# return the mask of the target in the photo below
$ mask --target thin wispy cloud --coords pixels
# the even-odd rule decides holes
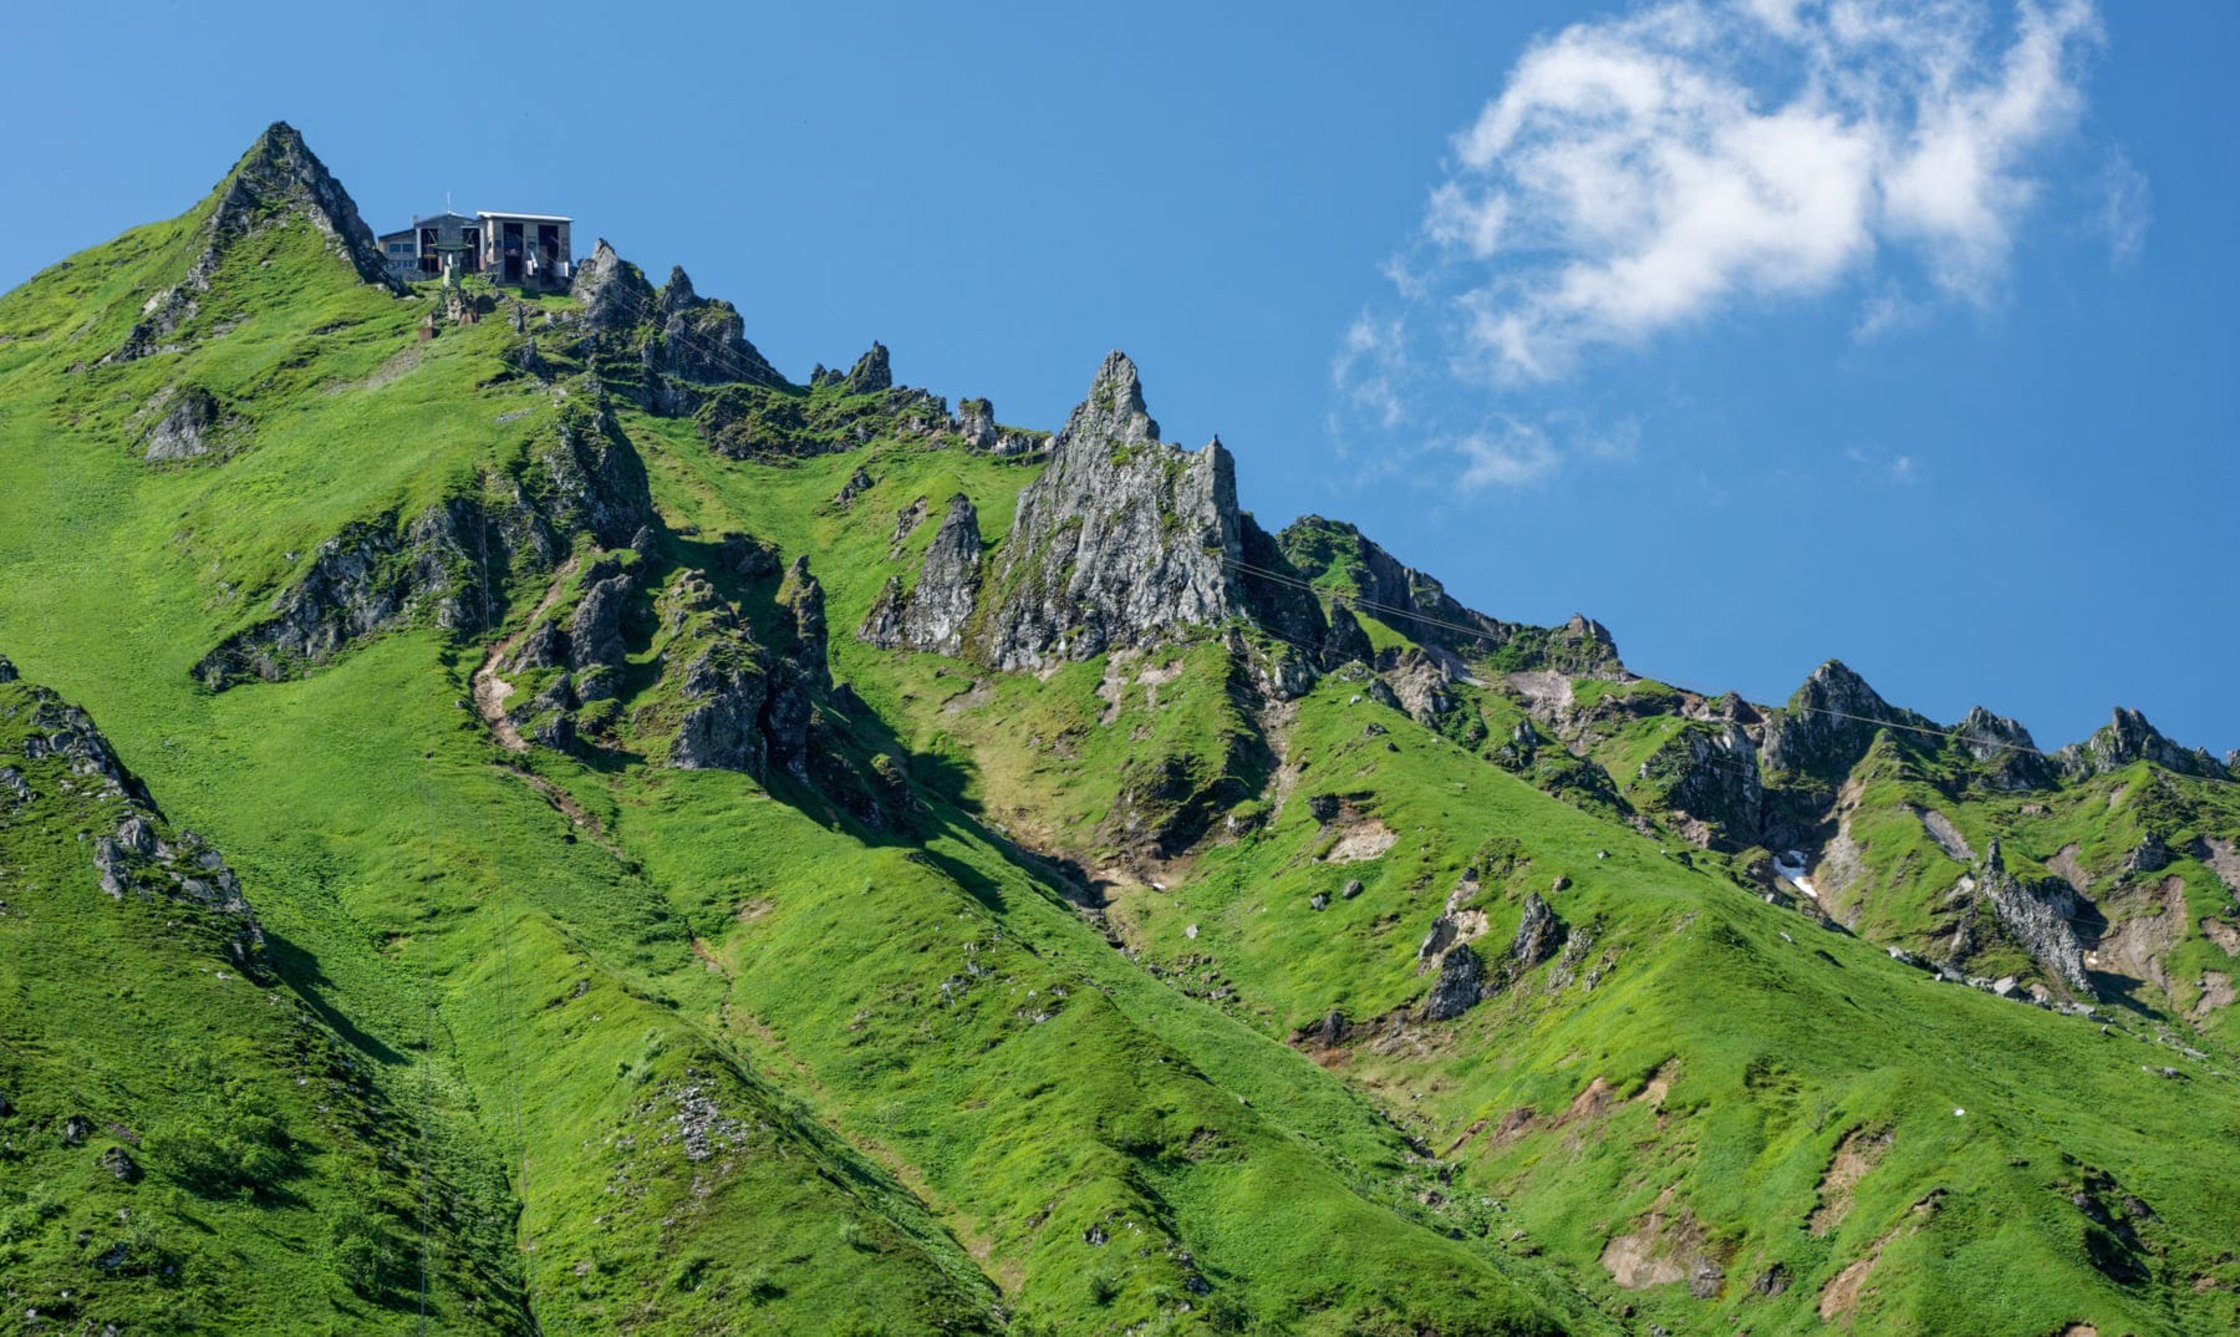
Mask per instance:
[[[1866,450],[1854,447],[1845,452],[1846,459],[1854,465],[1860,477],[1869,481],[1894,486],[1910,485],[1919,479],[1920,469],[1915,459],[1908,454]]]
[[[2100,174],[2102,202],[2099,223],[2107,239],[2112,260],[2121,266],[2136,262],[2143,250],[2148,229],[2152,219],[2152,195],[2147,176],[2133,165],[2127,155],[2118,149],[2111,152]]]
[[[2102,38],[2090,0],[2028,0],[2004,10],[1988,0],[1670,0],[1619,16],[1576,24],[1531,45],[1475,119],[1455,136],[1442,178],[1429,193],[1418,240],[1387,266],[1393,297],[1357,323],[1333,366],[1342,390],[1379,426],[1420,422],[1418,394],[1475,385],[1482,399],[1562,383],[1600,350],[1638,347],[1743,307],[1867,293],[1852,325],[1862,343],[1919,325],[1942,303],[1982,305],[1997,299],[2019,230],[2039,193],[2043,155],[2072,134],[2084,107],[2083,68]],[[1450,433],[1466,487],[1536,481],[1559,468],[1565,453],[1540,434],[1553,459],[1518,446],[1506,426]],[[2146,223],[2146,181],[2119,154],[2106,177],[2104,223],[2115,255],[2135,254]]]

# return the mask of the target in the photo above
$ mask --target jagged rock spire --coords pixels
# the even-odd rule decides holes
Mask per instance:
[[[660,314],[664,320],[679,311],[687,309],[697,304],[699,299],[689,275],[680,265],[673,265],[667,281],[660,293]]]
[[[639,322],[655,299],[655,291],[637,266],[622,259],[607,240],[600,237],[590,258],[576,268],[570,292],[584,308],[586,319],[596,329],[625,329]]]
[[[1071,443],[1082,440],[1106,445],[1156,443],[1161,438],[1159,425],[1147,412],[1137,367],[1126,354],[1116,349],[1108,353],[1093,380],[1088,396],[1074,409],[1055,440],[1056,449],[1062,451]]]
[[[982,547],[976,509],[965,494],[951,496],[945,517],[926,552],[916,586],[904,592],[899,579],[891,579],[857,633],[858,639],[886,648],[902,646],[949,655],[959,654],[980,586]]]
[[[1001,668],[1030,667],[1145,642],[1178,627],[1219,623],[1244,609],[1236,563],[1241,555],[1241,520],[1236,501],[1233,458],[1217,442],[1193,453],[1159,441],[1157,425],[1146,412],[1136,366],[1118,351],[1108,355],[1056,441],[1051,464],[1021,495],[993,587],[1006,593],[989,618],[988,659]]]
[[[870,349],[860,357],[845,377],[845,387],[851,393],[863,393],[887,390],[893,386],[889,352],[883,344],[874,341]]]

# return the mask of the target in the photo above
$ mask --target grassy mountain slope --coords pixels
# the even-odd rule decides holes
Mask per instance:
[[[2217,1172],[2240,1136],[2229,1010],[2233,785],[2143,759],[2037,789],[1990,787],[1991,764],[1893,729],[1798,780],[1692,739],[1778,715],[1630,678],[1594,624],[1540,630],[1480,619],[1340,525],[1303,521],[1273,543],[1324,618],[1358,617],[1366,650],[1289,695],[1255,674],[1287,634],[1239,617],[1030,673],[856,640],[890,578],[911,589],[952,495],[969,497],[991,554],[1047,456],[976,447],[940,402],[859,371],[810,386],[778,384],[723,308],[615,262],[586,299],[367,285],[305,205],[230,216],[224,189],[194,212],[73,257],[0,301],[0,644],[26,677],[85,707],[170,819],[222,849],[263,929],[259,979],[215,982],[223,936],[158,930],[153,903],[104,896],[77,832],[114,825],[27,757],[0,685],[0,757],[43,795],[37,820],[0,806],[1,932],[21,936],[0,967],[0,1229],[13,1325],[221,1331],[389,1331],[418,1318],[424,1220],[432,1330],[580,1332],[1816,1332],[2195,1332],[2234,1322],[2240,1194]],[[1994,836],[2011,876],[2092,887],[2093,994],[2070,1016],[1935,979],[1885,948],[1941,959]],[[129,1185],[53,1131],[68,1108],[147,1134]],[[1981,907],[1967,971],[2053,978]],[[194,1127],[279,1128],[245,1149],[213,1180]],[[89,1222],[121,1209],[152,1232],[113,1267]],[[1819,899],[1768,867],[1806,850]]]

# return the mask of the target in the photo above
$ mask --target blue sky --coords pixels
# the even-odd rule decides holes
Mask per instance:
[[[681,262],[702,292],[737,301],[760,348],[795,378],[886,341],[899,378],[953,397],[991,395],[1004,421],[1054,427],[1111,346],[1135,356],[1166,434],[1194,446],[1217,432],[1238,457],[1242,501],[1272,528],[1305,511],[1347,518],[1490,614],[1546,623],[1581,609],[1607,623],[1638,672],[1779,701],[1824,657],[1844,658],[1891,699],[1949,722],[1977,702],[2024,720],[2047,748],[2084,736],[2122,702],[2188,745],[2240,748],[2234,501],[2240,494],[2240,226],[2234,5],[1698,0],[1658,5],[1426,5],[1373,24],[1358,7],[1135,4],[1062,14],[1057,6],[538,6],[515,38],[451,37],[359,7],[130,5],[33,8],[14,19],[15,50],[87,52],[86,60],[18,62],[9,90],[19,129],[0,143],[0,287],[127,227],[189,207],[270,119],[296,123],[379,228],[443,205],[567,213],[657,276]]]

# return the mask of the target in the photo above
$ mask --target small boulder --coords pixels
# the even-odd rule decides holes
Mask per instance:
[[[1423,1015],[1426,1021],[1442,1021],[1458,1017],[1479,1001],[1484,979],[1484,966],[1476,952],[1466,944],[1454,948],[1445,955],[1440,974],[1425,1001]]]
[[[138,1183],[142,1177],[142,1170],[132,1156],[121,1147],[110,1147],[102,1152],[98,1158],[98,1164],[121,1182],[128,1184]]]
[[[1363,884],[1357,879],[1349,879],[1342,888],[1340,893],[1341,899],[1350,900],[1360,896],[1364,889]]]

